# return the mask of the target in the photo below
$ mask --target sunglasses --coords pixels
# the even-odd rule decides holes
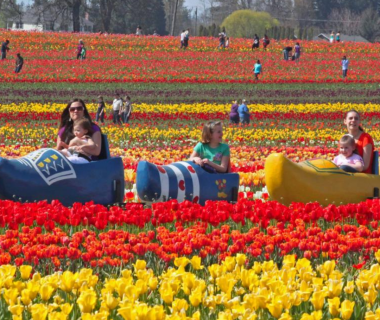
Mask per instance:
[[[80,107],[70,107],[69,110],[70,112],[79,111],[77,112],[82,111],[84,110],[84,107],[82,106],[78,106]]]

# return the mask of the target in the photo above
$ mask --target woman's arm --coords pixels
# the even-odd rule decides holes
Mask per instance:
[[[66,143],[62,141],[60,136],[58,136],[57,139],[57,150],[61,150],[65,148],[68,148],[69,147]]]
[[[371,144],[367,144],[363,149],[363,156],[364,166],[363,171],[366,171],[369,167],[371,160],[371,159],[373,155],[372,145]]]
[[[202,161],[204,164],[208,164],[214,168],[217,172],[222,173],[227,173],[230,160],[230,156],[223,156],[222,158],[221,165],[219,165],[207,159],[203,159]]]
[[[204,164],[204,163],[200,157],[200,155],[195,151],[194,150],[189,159],[191,161],[192,161],[197,164],[201,166],[205,165]]]
[[[82,146],[78,146],[76,147],[76,151],[80,152],[82,151],[89,154],[93,156],[97,156],[100,154],[101,150],[101,134],[99,130],[92,135],[92,138],[93,144],[87,144]]]

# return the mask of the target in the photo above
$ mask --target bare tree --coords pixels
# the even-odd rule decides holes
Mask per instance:
[[[116,4],[118,0],[100,0],[100,13],[103,30],[107,32],[110,32],[110,28],[112,16],[112,14],[115,8]]]
[[[331,13],[328,18],[329,22],[326,22],[326,28],[333,30],[340,31],[345,34],[350,35],[358,35],[360,28],[360,15],[354,13],[349,9],[346,8],[341,10],[337,9],[333,9]]]

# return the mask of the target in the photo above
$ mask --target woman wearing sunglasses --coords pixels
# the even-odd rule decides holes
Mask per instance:
[[[62,113],[61,118],[57,140],[57,149],[60,150],[66,148],[69,144],[71,140],[75,137],[73,130],[75,123],[84,118],[88,119],[91,124],[93,133],[92,138],[94,145],[88,145],[76,146],[75,151],[79,153],[85,153],[91,155],[91,160],[96,160],[101,151],[101,133],[100,129],[96,124],[92,123],[91,118],[83,100],[79,99],[73,99],[66,107]]]

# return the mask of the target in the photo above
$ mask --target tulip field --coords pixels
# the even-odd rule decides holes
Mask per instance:
[[[104,206],[91,202],[65,207],[58,200],[27,203],[20,199],[0,200],[0,319],[29,320],[204,320],[260,320],[380,319],[380,199],[374,199],[355,204],[292,203],[289,207],[272,200],[266,188],[264,169],[265,160],[270,153],[282,153],[295,162],[316,158],[333,159],[338,153],[337,141],[346,131],[343,120],[347,111],[354,109],[360,113],[363,127],[375,140],[375,149],[379,149],[380,133],[380,44],[301,42],[303,50],[299,64],[283,61],[281,50],[292,41],[272,41],[267,51],[251,51],[251,39],[231,39],[231,47],[225,50],[217,50],[218,39],[191,37],[188,50],[180,51],[178,37],[167,37],[0,31],[0,39],[11,40],[7,60],[0,62],[0,158],[19,158],[40,148],[55,148],[60,115],[72,97],[84,98],[91,117],[95,120],[97,95],[103,95],[106,103],[106,118],[100,129],[108,136],[111,155],[123,157],[125,186],[125,205]],[[203,124],[211,119],[223,121],[223,140],[230,145],[232,170],[241,176],[237,203],[207,201],[204,206],[187,201],[180,203],[174,200],[143,205],[136,195],[136,169],[139,161],[144,160],[160,165],[188,159],[195,145],[200,141]],[[115,92],[132,97],[133,111],[129,124],[117,125],[112,124],[112,102]],[[228,115],[232,100],[246,98],[251,114],[251,123],[245,126],[229,124]],[[80,38],[84,40],[89,57],[83,61],[75,60],[75,49]],[[340,60],[343,54],[350,59],[349,79],[342,81]],[[256,59],[262,60],[264,73],[256,84],[251,69]],[[20,74],[13,73],[15,55],[18,51],[25,58],[25,66]]]

